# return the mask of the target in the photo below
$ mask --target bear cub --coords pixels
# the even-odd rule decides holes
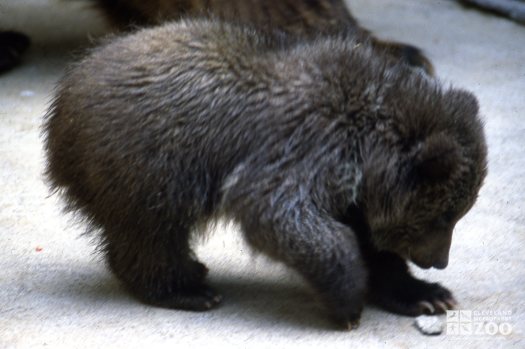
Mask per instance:
[[[353,31],[298,40],[282,33],[263,32],[244,26],[203,19],[176,22],[111,39],[70,68],[58,85],[57,94],[44,122],[47,175],[52,189],[62,192],[69,210],[81,212],[92,229],[100,232],[100,243],[111,270],[134,296],[149,304],[176,309],[207,310],[218,304],[222,298],[204,282],[207,269],[193,254],[190,236],[209,221],[222,217],[238,222],[249,245],[288,265],[307,279],[337,321],[351,328],[356,326],[366,300],[400,314],[440,313],[454,306],[454,297],[445,287],[414,278],[408,270],[407,260],[425,268],[446,268],[454,224],[473,206],[486,172],[486,145],[475,96],[465,91],[442,87],[438,81],[396,59]]]

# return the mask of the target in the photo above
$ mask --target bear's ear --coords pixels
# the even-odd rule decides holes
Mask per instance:
[[[446,93],[444,98],[445,102],[449,109],[451,114],[457,113],[457,117],[461,116],[462,118],[469,117],[476,117],[479,112],[479,104],[476,97],[471,93],[467,91],[459,89],[451,89]]]
[[[441,133],[430,135],[424,142],[420,143],[419,148],[415,156],[414,169],[419,180],[425,182],[437,182],[447,180],[459,165],[460,160],[458,144],[449,136]]]

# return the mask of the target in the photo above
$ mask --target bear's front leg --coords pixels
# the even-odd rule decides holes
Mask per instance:
[[[385,309],[392,312],[410,316],[418,316],[424,314],[436,314],[443,313],[452,308],[457,304],[452,294],[449,290],[437,283],[430,283],[416,278],[410,274],[407,264],[402,258],[395,254],[387,252],[375,252],[367,255],[367,261],[369,269],[369,283],[370,299],[372,302]]]
[[[242,226],[247,240],[251,245],[273,257],[282,261],[299,272],[313,287],[319,294],[321,299],[331,312],[339,323],[349,329],[357,328],[365,299],[367,280],[367,273],[360,252],[357,240],[352,229],[319,212],[313,204],[296,203],[280,203],[267,208],[259,208],[257,214],[243,219]]]

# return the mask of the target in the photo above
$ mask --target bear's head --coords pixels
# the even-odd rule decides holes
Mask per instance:
[[[437,88],[417,95],[391,102],[383,111],[392,115],[390,126],[382,126],[383,134],[369,139],[364,149],[363,181],[360,195],[363,205],[363,212],[370,230],[371,240],[377,249],[394,252],[423,268],[435,267],[441,269],[447,266],[453,230],[456,224],[473,205],[486,175],[487,153],[483,126],[478,115],[478,104],[476,98],[468,92],[453,89],[443,92]]]

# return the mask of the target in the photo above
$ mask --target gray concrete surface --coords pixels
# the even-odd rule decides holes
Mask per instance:
[[[454,291],[462,308],[480,316],[499,311],[510,312],[509,318],[486,319],[499,324],[507,321],[512,327],[510,335],[458,335],[446,334],[436,337],[423,337],[412,325],[413,319],[386,313],[371,307],[365,308],[360,329],[351,332],[335,331],[321,306],[314,301],[310,291],[294,273],[260,256],[251,256],[233,227],[218,227],[216,232],[197,252],[211,269],[211,281],[225,296],[223,307],[206,313],[194,313],[153,308],[138,303],[127,295],[106,269],[89,238],[81,235],[82,227],[60,212],[60,200],[50,197],[42,180],[43,158],[39,128],[57,80],[74,52],[105,30],[103,21],[81,2],[61,2],[54,0],[0,0],[0,27],[22,28],[33,37],[34,44],[22,66],[0,78],[0,348],[77,348],[212,347],[267,348],[321,347],[338,348],[365,347],[424,348],[429,347],[524,348],[525,308],[525,85],[525,28],[510,21],[462,8],[450,0],[352,0],[351,5],[358,19],[380,36],[410,42],[423,48],[435,63],[438,75],[447,83],[471,90],[479,97],[489,143],[489,175],[475,207],[456,227],[449,267],[443,271],[424,271],[413,268],[417,275],[444,283]]]

